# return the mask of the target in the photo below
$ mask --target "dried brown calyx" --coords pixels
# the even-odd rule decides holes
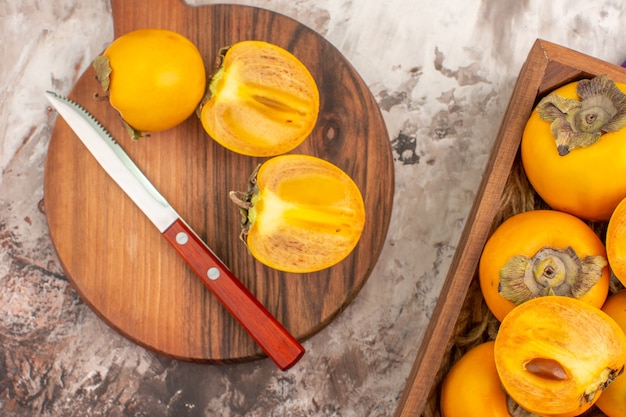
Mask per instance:
[[[511,417],[542,417],[524,409],[507,394],[507,405],[508,411]]]
[[[516,305],[536,297],[550,295],[558,295],[579,298],[586,294],[598,281],[602,275],[602,270],[608,264],[603,256],[587,256],[582,260],[571,247],[564,249],[558,249],[547,247],[539,250],[532,258],[522,255],[517,255],[510,258],[500,271],[500,286],[499,291],[502,296]]]
[[[567,155],[572,149],[589,146],[596,142],[603,133],[617,131],[626,125],[626,96],[607,75],[599,75],[592,79],[581,80],[577,86],[578,99],[569,99],[554,93],[549,94],[540,101],[537,107],[537,111],[542,119],[551,122],[551,131],[554,136],[558,151],[561,156]]]
[[[261,165],[259,163],[249,177],[248,184],[248,192],[236,191],[229,191],[229,199],[238,206],[241,216],[241,231],[239,237],[245,243],[247,243],[247,237],[250,227],[254,223],[256,215],[256,211],[252,209],[257,199],[258,199],[259,189],[257,185],[257,175]]]
[[[92,64],[96,74],[96,80],[98,81],[107,97],[110,92],[110,86],[112,69],[110,65],[110,59],[105,55],[99,55],[94,60]],[[122,125],[124,126],[129,135],[133,140],[137,140],[148,135],[134,128],[122,118],[121,119]]]
[[[95,71],[96,75],[96,79],[100,84],[104,92],[107,93],[109,92],[110,80],[110,76],[112,72],[112,69],[110,65],[110,61],[108,57],[104,55],[98,55],[94,60],[92,65]]]

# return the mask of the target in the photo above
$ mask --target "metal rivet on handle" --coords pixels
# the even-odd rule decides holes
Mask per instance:
[[[208,269],[207,274],[208,278],[212,280],[216,280],[220,277],[220,273],[219,269],[215,267],[212,267]]]
[[[187,243],[188,241],[188,235],[184,232],[179,232],[176,236],[176,241],[178,244],[183,245]]]

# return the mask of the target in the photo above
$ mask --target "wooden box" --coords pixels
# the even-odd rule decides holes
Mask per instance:
[[[487,308],[480,291],[477,278],[477,267],[483,247],[491,233],[503,220],[518,212],[546,206],[529,186],[522,167],[519,152],[522,134],[526,123],[537,102],[552,90],[570,82],[606,73],[615,81],[626,82],[626,69],[574,51],[543,40],[537,40],[531,49],[519,75],[493,147],[474,203],[470,212],[440,295],[400,400],[395,416],[400,417],[418,416],[439,417],[439,394],[441,382],[451,365],[466,351],[480,342],[488,339],[497,323]],[[519,200],[517,206],[503,203],[511,193],[527,192],[530,188],[530,194]],[[600,228],[604,225],[593,225]]]

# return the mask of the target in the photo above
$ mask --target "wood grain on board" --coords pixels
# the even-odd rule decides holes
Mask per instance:
[[[177,0],[150,3],[146,0],[129,2],[112,0],[115,38],[131,30],[149,27],[175,30],[196,43],[211,73],[219,48],[241,40],[254,39],[269,41],[291,51],[308,67],[320,88],[321,106],[318,124],[309,138],[292,153],[310,154],[326,159],[346,171],[360,187],[365,201],[367,219],[361,241],[350,256],[334,267],[315,273],[299,275],[275,271],[254,261],[239,238],[240,213],[227,196],[230,190],[246,190],[249,174],[265,159],[242,156],[229,151],[208,138],[195,115],[178,127],[134,142],[127,135],[116,112],[108,102],[94,97],[102,92],[91,67],[80,77],[69,96],[87,109],[105,126],[170,203],[264,306],[299,340],[307,339],[325,326],[353,300],[368,278],[380,254],[390,220],[394,186],[393,163],[388,134],[377,104],[365,84],[345,58],[321,36],[290,18],[262,9],[233,5],[188,6]],[[246,361],[264,356],[261,349],[203,285],[135,205],[104,172],[60,117],[51,138],[45,169],[44,198],[51,237],[67,276],[85,301],[108,324],[133,341],[152,350],[179,359],[217,363]]]

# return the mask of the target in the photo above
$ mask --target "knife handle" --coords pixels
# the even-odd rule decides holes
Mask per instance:
[[[162,233],[165,238],[176,250],[202,281],[214,294],[235,319],[239,322],[265,352],[276,364],[282,370],[286,370],[295,364],[304,354],[304,349],[300,344],[266,309],[228,269],[210,249],[182,219],[178,219],[167,229]]]

